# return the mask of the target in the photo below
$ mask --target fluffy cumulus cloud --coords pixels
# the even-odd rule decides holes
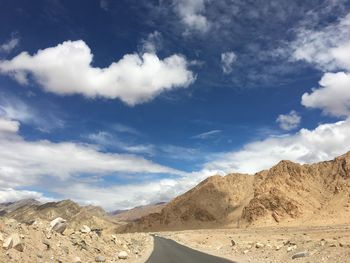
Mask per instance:
[[[310,93],[303,94],[301,103],[305,106],[311,108],[317,108],[322,110],[325,114],[339,117],[344,116],[349,116],[350,110],[350,78],[349,74],[350,66],[350,13],[338,21],[320,30],[311,30],[299,29],[297,38],[292,44],[293,54],[293,58],[297,60],[303,60],[314,65],[325,72],[319,83],[320,87],[312,90]]]
[[[312,108],[318,108],[322,110],[325,114],[340,117],[346,116],[350,116],[350,72],[339,72],[337,73],[326,73],[319,82],[320,86],[319,88],[315,89],[310,93],[303,94],[302,99],[302,104],[307,107]]]
[[[186,60],[183,56],[177,54],[161,59],[154,53],[134,54],[128,54],[118,61],[105,68],[94,67],[91,65],[93,58],[91,51],[84,41],[81,40],[77,41],[67,41],[54,47],[47,48],[39,51],[33,55],[23,52],[10,60],[6,60],[0,61],[0,72],[11,76],[21,84],[27,84],[29,81],[28,75],[31,74],[44,90],[62,95],[77,94],[81,94],[87,97],[103,97],[112,99],[118,98],[129,105],[133,105],[151,100],[162,92],[168,90],[179,87],[186,87],[194,81],[193,73],[188,68],[188,64]]]
[[[286,114],[281,114],[277,117],[276,121],[279,125],[281,129],[288,131],[292,130],[298,127],[301,121],[301,117],[299,115],[296,111],[292,110],[290,113]]]
[[[314,130],[302,129],[295,134],[278,137],[270,137],[264,140],[249,143],[239,150],[218,155],[215,160],[207,163],[204,167],[209,170],[217,170],[226,173],[236,171],[236,172],[251,173],[257,172],[261,170],[269,168],[280,161],[281,159],[290,160],[302,163],[309,163],[327,160],[331,159],[350,150],[350,120],[346,120],[335,123],[318,125]]]
[[[195,31],[203,33],[207,32],[210,28],[211,23],[208,20],[204,14],[205,10],[205,4],[206,0],[174,0],[174,4],[175,10],[180,18],[182,22],[187,28],[187,33],[191,31]]]
[[[237,58],[234,52],[225,52],[221,54],[221,63],[222,69],[224,74],[228,74],[232,72],[233,68],[233,65]]]

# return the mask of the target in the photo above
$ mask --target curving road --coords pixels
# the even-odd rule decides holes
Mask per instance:
[[[181,245],[173,240],[162,238],[163,237],[154,236],[154,248],[153,252],[149,258],[145,263],[235,263],[229,260],[217,257],[197,251],[185,246]]]

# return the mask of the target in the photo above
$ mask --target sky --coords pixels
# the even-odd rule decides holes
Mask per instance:
[[[312,163],[331,159],[350,150],[350,1],[332,0],[289,1],[235,0],[46,0],[0,0],[0,202],[8,202],[26,198],[35,198],[44,202],[65,199],[71,199],[83,205],[90,204],[101,206],[109,211],[169,200],[186,191],[208,176],[236,172],[251,174],[269,168],[284,159],[302,163]]]

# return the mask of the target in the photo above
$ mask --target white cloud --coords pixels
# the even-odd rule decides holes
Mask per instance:
[[[290,113],[286,114],[281,114],[277,117],[276,121],[279,125],[281,129],[288,131],[292,130],[298,127],[301,121],[301,118],[296,111],[292,110]]]
[[[350,116],[350,73],[339,72],[337,73],[325,73],[319,83],[321,88],[315,89],[310,93],[303,94],[301,103],[305,106],[311,108],[317,108],[321,109],[326,114],[340,117],[343,116]]]
[[[141,48],[142,53],[148,52],[149,53],[155,53],[161,48],[162,44],[162,36],[160,32],[156,31],[153,31],[155,32],[149,34],[145,40],[144,38],[141,42],[142,47]]]
[[[6,133],[10,132],[11,133],[15,133],[19,130],[19,126],[20,126],[19,122],[7,119],[0,116],[0,135],[5,132]]]
[[[105,187],[99,187],[94,185],[81,183],[75,183],[61,187],[54,187],[54,191],[61,194],[66,198],[70,198],[82,204],[92,204],[101,206],[108,210],[119,209],[126,209],[141,205],[145,205],[161,201],[167,201],[176,196],[183,193],[193,187],[198,183],[208,177],[215,174],[215,171],[200,170],[202,171],[191,173],[179,178],[173,179],[162,179],[155,181],[148,181],[141,183],[128,184]]]
[[[281,137],[270,137],[264,140],[252,142],[247,144],[241,149],[236,151],[220,154],[212,161],[204,165],[204,168],[211,170],[218,170],[226,173],[233,172],[254,173],[269,168],[280,161],[281,159],[290,160],[302,163],[309,163],[327,160],[331,159],[350,150],[350,120],[333,123],[320,125],[313,130],[301,129],[298,133]]]
[[[2,44],[0,44],[0,52],[7,53],[9,53],[19,45],[20,41],[20,39],[14,34],[11,38],[11,39]]]
[[[193,139],[207,139],[222,132],[221,130],[212,130],[207,132],[201,133],[191,137]]]
[[[221,54],[221,63],[222,69],[224,74],[228,74],[232,72],[233,68],[233,65],[237,58],[234,52],[226,52]]]
[[[32,141],[27,141],[15,133],[18,129],[18,122],[2,120],[0,124],[0,185],[3,187],[11,187],[26,186],[39,183],[42,178],[52,177],[61,180],[67,180],[79,175],[84,174],[100,175],[101,176],[120,173],[126,174],[139,173],[149,174],[154,173],[160,173],[181,175],[183,173],[173,168],[160,165],[139,156],[127,154],[106,153],[98,151],[93,145],[89,145],[69,142],[54,143],[46,140]]]
[[[205,4],[206,0],[174,0],[175,11],[176,11],[178,15],[181,19],[182,23],[187,27],[188,31],[197,31],[203,33],[207,32],[210,28],[211,24],[203,13],[205,12]]]
[[[160,60],[154,53],[145,53],[141,55],[135,54],[127,54],[120,60],[111,64],[108,68],[104,68],[92,67],[93,54],[83,40],[78,41],[67,41],[54,47],[47,48],[39,51],[32,56],[25,52],[22,53],[10,60],[0,61],[0,72],[11,76],[22,84],[29,84],[28,74],[31,74],[44,90],[60,95],[81,94],[90,98],[103,97],[113,99],[118,98],[129,105],[133,105],[151,100],[165,90],[181,87],[186,87],[194,81],[193,73],[187,67],[188,63],[184,57],[176,54]]]
[[[0,117],[2,117],[10,119],[14,119],[26,124],[33,125],[37,129],[43,132],[49,132],[54,129],[63,128],[65,124],[65,122],[52,113],[50,108],[46,108],[45,112],[44,114],[37,109],[33,107],[29,107],[25,102],[18,98],[14,97],[6,97],[2,96],[4,97],[0,97]]]
[[[293,52],[293,58],[297,60],[303,60],[316,66],[324,71],[341,69],[350,70],[350,13],[342,18],[336,23],[334,23],[320,30],[309,30],[301,27],[297,32],[297,38],[291,45]]]
[[[42,193],[34,191],[22,190],[16,190],[12,188],[0,188],[0,203],[4,203],[18,201],[24,199],[35,199],[39,201],[44,202],[52,201],[54,199],[45,197]]]

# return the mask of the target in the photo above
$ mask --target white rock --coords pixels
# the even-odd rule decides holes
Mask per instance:
[[[118,258],[121,259],[127,259],[128,257],[128,253],[126,251],[122,251],[118,253]]]
[[[81,229],[80,228],[80,232],[85,233],[90,233],[91,231],[90,227],[86,226],[88,225],[83,225]]]
[[[257,242],[255,245],[256,248],[263,248],[264,246],[264,244]]]
[[[65,223],[66,221],[66,220],[60,217],[57,217],[57,218],[51,221],[50,223],[51,229],[58,223]]]
[[[80,258],[81,257],[76,257],[73,259],[73,263],[82,263],[82,262]]]
[[[56,224],[52,229],[52,230],[57,232],[61,234],[63,234],[63,233],[67,227],[67,224],[63,222],[63,223],[60,222]]]

